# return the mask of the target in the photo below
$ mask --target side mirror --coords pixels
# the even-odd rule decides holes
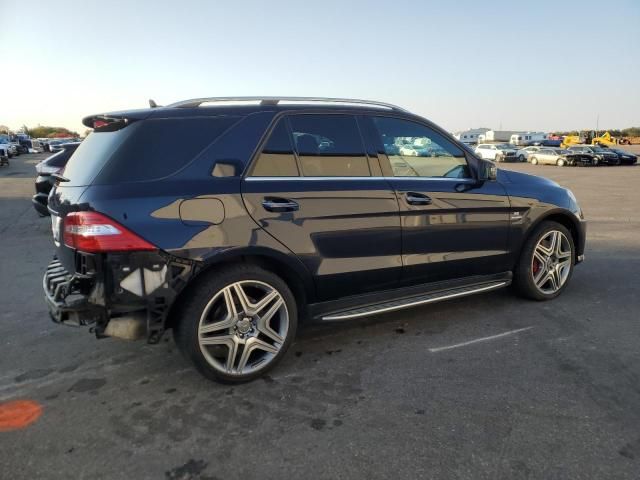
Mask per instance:
[[[479,160],[478,176],[478,180],[483,181],[497,181],[497,167],[493,162],[485,160]]]

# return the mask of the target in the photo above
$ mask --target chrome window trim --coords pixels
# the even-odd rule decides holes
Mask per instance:
[[[431,177],[395,177],[391,176],[387,177],[383,176],[318,176],[311,177],[311,176],[286,177],[282,176],[280,177],[276,176],[272,177],[256,176],[254,177],[245,177],[245,180],[250,181],[280,181],[284,180],[289,181],[315,181],[338,180],[388,180],[392,179],[397,180],[409,180],[452,181],[458,183],[474,183],[476,179],[470,178]]]

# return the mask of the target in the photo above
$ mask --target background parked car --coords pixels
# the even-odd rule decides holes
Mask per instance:
[[[56,139],[49,142],[49,151],[54,152],[61,151],[67,143],[75,143],[79,141],[78,139],[74,138],[64,138],[62,139]]]
[[[527,146],[529,147],[522,148],[518,150],[517,149],[516,155],[517,157],[520,162],[528,161],[531,154],[540,150],[545,147],[539,146]]]
[[[593,163],[593,157],[589,156],[584,156],[579,153],[572,153],[571,151],[557,148],[543,148],[530,154],[530,161],[533,165],[540,164],[547,164],[561,166],[568,166],[591,164]]]
[[[8,134],[0,134],[0,145],[4,145],[7,151],[8,158],[11,158],[20,154],[18,149],[19,145],[17,142],[12,141]]]
[[[604,149],[600,147],[589,145],[572,145],[567,149],[574,152],[587,153],[592,154],[598,160],[597,164],[601,165],[605,164],[612,165],[620,165],[620,160],[618,154],[612,151],[608,151],[608,149]]]
[[[617,154],[618,154],[621,164],[630,165],[636,164],[638,159],[637,155],[628,152],[620,149],[614,148],[607,148]]]
[[[48,196],[55,182],[54,174],[61,174],[70,158],[80,144],[80,142],[74,143],[67,143],[61,146],[62,150],[49,157],[36,165],[36,170],[38,176],[35,182],[35,188],[36,192],[32,199],[33,206],[40,215],[45,216],[49,216],[48,205]]]
[[[9,165],[8,147],[3,144],[0,144],[0,166]]]
[[[509,144],[480,144],[475,148],[475,153],[484,159],[488,159],[496,162],[511,161],[516,161],[516,148]]]
[[[15,135],[15,140],[18,142],[19,146],[20,153],[29,153],[29,151],[32,147],[32,144],[31,139],[29,135],[22,133],[20,133]]]

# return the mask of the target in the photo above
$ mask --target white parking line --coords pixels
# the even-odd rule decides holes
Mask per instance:
[[[433,348],[429,348],[429,351],[432,353],[443,351],[466,346],[473,344],[492,340],[515,334],[521,332],[529,330],[533,328],[533,326],[523,328],[510,331],[487,337],[480,338],[457,344],[441,347]]]

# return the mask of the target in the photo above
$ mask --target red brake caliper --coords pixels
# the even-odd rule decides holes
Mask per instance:
[[[536,275],[540,269],[541,266],[539,260],[536,258],[535,257],[533,264],[533,274]]]

